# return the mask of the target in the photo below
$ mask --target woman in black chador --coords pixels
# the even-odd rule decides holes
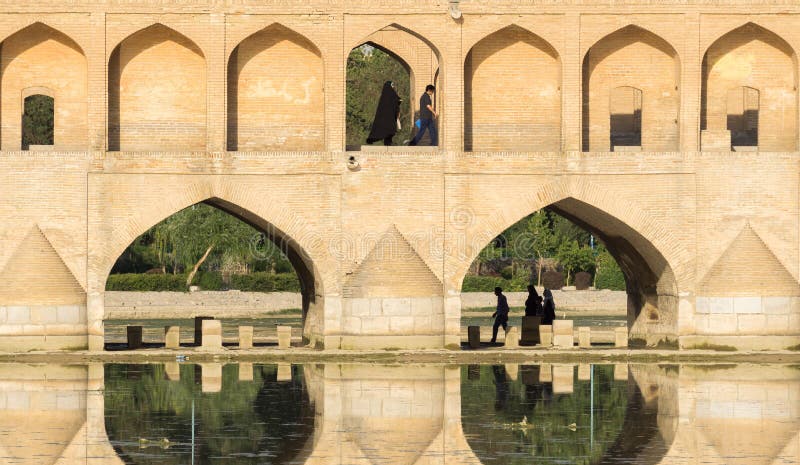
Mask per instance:
[[[542,298],[538,294],[534,286],[532,285],[528,285],[527,288],[529,294],[525,302],[525,316],[540,316],[542,312]]]
[[[382,139],[386,146],[392,145],[392,140],[398,129],[398,122],[401,99],[394,88],[394,82],[388,81],[384,84],[370,133],[367,139],[367,143],[371,144]]]

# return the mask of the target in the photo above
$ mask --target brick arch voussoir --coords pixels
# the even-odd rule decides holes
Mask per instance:
[[[740,22],[735,26],[728,29],[724,32],[713,38],[708,41],[707,45],[703,48],[703,52],[700,56],[702,61],[705,58],[709,51],[728,35],[748,26],[753,26],[762,32],[778,38],[791,50],[793,62],[797,63],[797,52],[795,48],[785,37],[778,33],[754,20],[748,20]]]
[[[462,57],[462,67],[466,62],[467,57],[474,47],[489,37],[506,29],[512,28],[516,27],[541,40],[556,52],[559,63],[564,52],[556,45],[555,38],[551,37],[541,31],[537,31],[513,21],[506,21],[499,25],[493,25],[469,43],[464,45],[463,50],[467,50]]]
[[[442,61],[444,58],[441,52],[439,51],[443,49],[430,39],[411,28],[405,26],[397,22],[385,22],[378,27],[373,29],[367,34],[361,37],[357,40],[348,44],[345,50],[349,51],[362,44],[368,42],[371,36],[387,27],[395,27],[419,39],[429,47],[435,54],[441,65]]]
[[[380,31],[377,32],[367,38],[367,40],[363,43],[369,43],[390,54],[401,60],[410,70],[413,70],[418,58],[412,46],[404,41],[392,42],[391,44],[386,41],[380,40],[380,37],[375,35]]]
[[[68,34],[59,28],[49,23],[48,21],[40,19],[36,19],[28,21],[11,32],[0,37],[0,44],[1,44],[10,38],[18,34],[23,33],[30,28],[37,25],[42,25],[62,35],[68,39],[78,47],[82,55],[86,57],[85,51],[86,47],[78,40],[74,37]]]
[[[317,40],[312,39],[312,34],[313,30],[303,31],[295,27],[289,26],[278,21],[274,21],[265,25],[263,24],[255,25],[239,30],[229,43],[234,44],[229,49],[225,51],[226,55],[225,60],[228,63],[233,52],[240,45],[255,35],[269,28],[278,26],[287,30],[306,41],[314,47],[316,51],[325,64],[325,56]]]
[[[181,36],[194,45],[200,52],[203,59],[207,61],[207,54],[196,38],[193,38],[191,34],[182,27],[169,21],[160,21],[152,21],[140,24],[130,26],[123,34],[121,39],[116,42],[113,46],[107,48],[106,53],[106,61],[110,60],[111,56],[118,47],[133,36],[154,26],[161,26]]]
[[[649,28],[633,22],[631,22],[620,27],[615,25],[611,31],[598,33],[596,40],[588,41],[592,44],[581,51],[581,62],[585,61],[587,55],[592,48],[613,36],[625,30],[630,29],[638,30],[651,35],[661,41],[669,47],[673,53],[676,60],[681,64],[681,57],[677,47],[662,35],[655,32]]]

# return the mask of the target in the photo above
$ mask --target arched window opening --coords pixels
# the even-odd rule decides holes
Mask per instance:
[[[399,115],[390,114],[395,110],[382,111],[378,131],[372,134],[377,140],[372,144],[382,146],[381,136],[391,136],[391,145],[408,145],[414,140],[417,145],[438,145],[441,122],[435,118],[430,118],[431,124],[414,124],[423,116],[429,116],[426,109],[422,113],[420,107],[423,99],[430,102],[438,114],[444,102],[438,85],[440,60],[438,53],[431,43],[419,35],[396,24],[392,24],[382,28],[363,38],[359,45],[352,49],[346,62],[346,134],[345,141],[347,150],[361,150],[371,132],[385,82],[391,81],[395,84],[394,90],[400,99]],[[432,96],[425,95],[429,84],[437,87]],[[420,131],[421,126],[424,130],[423,137],[418,140],[413,139]],[[431,138],[431,126],[436,133],[436,141]]]
[[[756,148],[758,144],[759,100],[759,90],[749,87],[744,86],[732,89],[728,92],[727,101],[727,128],[730,132],[731,136],[731,145],[735,151],[741,151],[747,148]]]
[[[54,98],[47,95],[35,94],[24,98],[24,111],[22,117],[22,140],[21,142],[22,150],[40,150],[50,148],[54,145]]]
[[[610,94],[610,138],[612,151],[629,151],[641,149],[642,125],[642,90],[627,86],[621,86],[612,90]]]

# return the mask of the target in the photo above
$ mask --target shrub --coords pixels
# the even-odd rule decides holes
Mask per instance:
[[[591,285],[592,277],[590,273],[586,272],[579,272],[575,274],[574,282],[577,290],[587,290]]]
[[[542,274],[542,285],[546,288],[553,290],[557,290],[561,289],[564,285],[564,277],[563,273],[556,271],[548,271]]]
[[[265,272],[257,272],[246,275],[235,275],[231,276],[231,289],[236,289],[245,292],[300,292],[300,284],[295,272],[289,273],[272,274]]]
[[[468,275],[464,279],[462,286],[462,292],[493,292],[495,287],[501,287],[506,292],[526,291],[527,280],[520,278],[508,280],[501,277],[483,276]]]
[[[199,286],[202,290],[213,291],[217,291],[225,289],[225,285],[223,281],[221,273],[213,272],[199,271],[195,277],[192,284]]]
[[[503,267],[500,271],[500,274],[503,279],[508,280],[512,279],[513,275],[513,269],[511,265]]]
[[[180,274],[176,275],[168,274],[111,274],[106,283],[106,290],[111,291],[169,291],[186,292],[187,288],[185,283],[186,279],[186,275]]]

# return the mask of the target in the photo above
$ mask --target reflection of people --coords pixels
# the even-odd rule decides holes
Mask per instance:
[[[438,146],[438,136],[436,127],[433,120],[439,116],[433,107],[432,98],[436,88],[432,85],[426,85],[426,92],[420,97],[419,124],[419,130],[409,145],[413,146],[417,145],[424,135],[425,131],[429,130],[430,134],[431,146]]]
[[[508,318],[509,308],[506,296],[503,295],[501,287],[495,287],[494,292],[497,297],[497,309],[492,315],[495,320],[493,327],[493,334],[491,342],[495,343],[499,327],[502,326],[507,332],[508,326]]]
[[[539,316],[541,313],[542,298],[538,294],[534,286],[532,285],[528,285],[527,288],[529,295],[525,302],[525,316]]]
[[[383,87],[370,133],[366,141],[371,144],[382,139],[386,146],[392,145],[392,140],[398,129],[398,122],[401,100],[395,89],[395,84],[391,81],[386,81]]]
[[[508,398],[509,388],[504,366],[500,365],[493,365],[492,368],[494,377],[494,381],[496,389],[495,410],[500,411],[504,410],[506,406]]]
[[[543,318],[541,324],[548,325],[552,325],[556,317],[555,312],[555,305],[552,293],[549,289],[545,289],[543,293],[544,297],[543,310]]]

